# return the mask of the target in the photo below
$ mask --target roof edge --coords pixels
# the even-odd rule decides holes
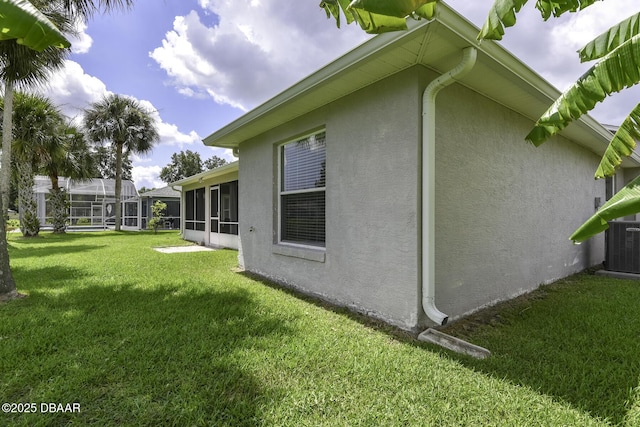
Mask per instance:
[[[189,177],[184,178],[180,180],[170,183],[169,186],[181,186],[196,183],[203,180],[217,177],[226,173],[233,172],[238,170],[239,163],[236,159],[236,161],[226,164],[217,168],[205,171]]]

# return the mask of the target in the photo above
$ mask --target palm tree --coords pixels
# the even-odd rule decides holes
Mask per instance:
[[[3,124],[2,159],[0,167],[0,189],[4,209],[2,213],[5,216],[8,203],[11,157],[11,140],[12,132],[6,130],[11,130],[13,126],[11,114],[13,110],[13,96],[14,88],[21,87],[28,88],[45,81],[51,72],[62,67],[69,50],[50,46],[39,52],[20,44],[15,40],[2,40],[0,44],[0,79],[4,84],[4,101]],[[52,21],[62,32],[70,34],[74,33],[72,16],[61,11],[59,3],[43,0],[37,0],[32,2],[34,6]]]
[[[22,234],[27,237],[38,236],[40,225],[37,213],[37,205],[34,193],[34,177],[41,164],[51,163],[58,141],[57,133],[63,120],[62,115],[55,105],[47,97],[19,92],[14,95],[14,124],[12,150],[15,154],[13,164],[14,176],[18,190],[19,209]]]
[[[40,165],[40,172],[48,176],[51,182],[51,186],[49,202],[51,206],[53,233],[64,233],[69,215],[69,205],[67,192],[59,186],[59,177],[64,176],[74,180],[83,180],[92,178],[97,174],[94,165],[93,156],[90,150],[85,135],[66,118],[58,127],[55,137],[48,141],[52,144],[46,148],[49,154],[44,163]]]
[[[116,153],[115,214],[115,231],[121,231],[121,204],[122,164],[123,152],[130,153],[148,153],[152,148],[154,143],[159,137],[155,123],[150,112],[145,109],[134,99],[118,95],[107,95],[102,100],[92,104],[85,112],[84,124],[89,138],[98,143],[110,142],[114,145]]]
[[[0,164],[0,301],[9,300],[22,296],[16,291],[16,286],[11,272],[6,237],[6,215],[10,177],[13,97],[14,86],[27,85],[43,81],[47,77],[48,71],[58,68],[63,64],[63,59],[68,51],[58,48],[68,46],[67,40],[59,37],[61,33],[73,34],[73,18],[85,18],[99,10],[107,11],[114,8],[132,4],[133,0],[99,0],[95,1],[83,0],[31,0],[31,4],[37,11],[30,10],[28,2],[17,0],[11,0],[1,3],[4,21],[5,37],[0,37],[0,79],[4,86],[4,99],[2,153]],[[23,44],[18,44],[16,38],[24,37],[34,26],[40,29],[45,42],[23,39]],[[10,11],[12,6],[17,6],[18,10]],[[12,28],[19,30],[12,33]],[[18,22],[24,17],[24,22]]]

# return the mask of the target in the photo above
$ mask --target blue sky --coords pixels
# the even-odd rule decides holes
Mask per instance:
[[[233,161],[230,151],[203,146],[203,138],[369,38],[353,24],[337,30],[334,22],[327,19],[317,0],[299,0],[288,2],[280,0],[135,0],[134,9],[95,16],[82,27],[81,36],[73,41],[73,52],[64,69],[54,75],[49,86],[43,90],[70,116],[81,118],[82,110],[109,92],[131,96],[153,111],[159,127],[161,139],[151,154],[134,158],[134,180],[137,188],[165,186],[158,178],[159,170],[170,162],[171,154],[184,150],[199,151],[203,160],[215,154]],[[544,23],[531,3],[518,16],[518,24],[507,32],[503,45],[558,88],[564,89],[586,70],[587,66],[579,64],[575,53],[587,40],[638,9],[635,0],[610,0],[593,6],[582,12]],[[592,114],[605,123],[618,124],[640,99],[638,90],[620,95],[604,104]],[[481,26],[492,0],[448,0],[448,4],[476,25]]]

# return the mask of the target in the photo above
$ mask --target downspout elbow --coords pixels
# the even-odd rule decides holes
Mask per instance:
[[[438,92],[465,75],[474,67],[477,56],[477,50],[472,47],[468,47],[463,50],[463,56],[461,62],[455,67],[432,81],[423,92],[422,102],[423,106],[422,116],[422,234],[421,238],[422,250],[422,307],[425,313],[432,321],[441,326],[447,323],[449,316],[437,309],[435,302],[435,141],[436,137],[435,128],[435,102]]]

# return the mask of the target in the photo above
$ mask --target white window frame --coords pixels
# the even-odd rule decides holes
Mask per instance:
[[[283,191],[284,164],[283,163],[283,150],[286,145],[292,143],[308,138],[311,136],[325,133],[325,144],[326,142],[326,129],[322,128],[295,138],[290,139],[285,142],[278,145],[277,150],[277,173],[278,177],[277,182],[277,244],[310,249],[316,251],[320,250],[324,251],[326,247],[326,177],[325,180],[325,186],[309,189],[287,191]],[[293,194],[313,193],[311,192],[323,192],[325,195],[325,240],[324,244],[320,245],[304,244],[304,243],[282,240],[282,215],[283,211],[282,206],[282,196]],[[325,152],[325,162],[326,160],[326,150]]]

